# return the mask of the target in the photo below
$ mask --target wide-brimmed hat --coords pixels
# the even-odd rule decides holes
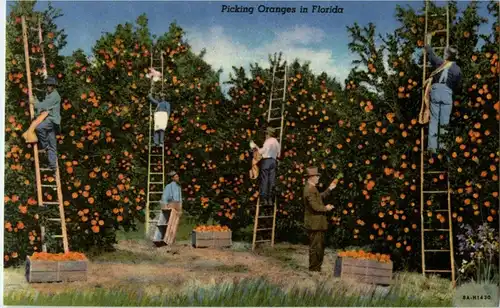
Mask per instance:
[[[178,173],[176,171],[172,171],[168,173],[168,176],[172,177],[176,175]]]
[[[47,77],[47,78],[44,82],[45,85],[48,85],[57,86],[57,80],[53,77]]]
[[[275,129],[271,127],[267,127],[265,130],[266,134],[268,134],[274,136],[276,132],[276,130]]]
[[[318,168],[316,167],[311,167],[307,168],[307,176],[310,177],[314,176],[318,176],[322,175],[318,172]]]

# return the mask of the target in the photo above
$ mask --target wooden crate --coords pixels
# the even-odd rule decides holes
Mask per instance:
[[[367,260],[344,257],[337,257],[335,264],[334,276],[344,278],[353,279],[357,281],[371,284],[386,285],[390,285],[392,281],[393,262],[384,263],[373,260]]]
[[[204,247],[216,248],[227,247],[232,247],[232,231],[218,232],[204,232],[192,231],[192,245],[197,248]]]
[[[161,211],[160,217],[154,225],[155,231],[154,231],[152,240],[155,245],[159,247],[167,245],[172,245],[175,241],[181,214],[181,212],[171,208],[163,208]]]
[[[88,260],[68,261],[55,261],[33,260],[32,261],[28,255],[26,265],[26,278],[29,283],[40,282],[60,282],[83,281],[87,281],[88,264]]]

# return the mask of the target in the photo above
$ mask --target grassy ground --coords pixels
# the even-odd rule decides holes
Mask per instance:
[[[93,290],[89,292],[68,292],[54,295],[20,292],[9,293],[5,297],[5,303],[9,305],[44,305],[71,306],[75,305],[82,306],[324,306],[374,306],[421,307],[450,306],[451,302],[447,300],[439,300],[435,298],[425,298],[414,293],[407,293],[397,288],[390,289],[386,291],[374,290],[370,295],[354,295],[349,293],[345,287],[332,288],[320,287],[314,290],[298,288],[290,291],[284,291],[280,286],[271,284],[261,278],[252,280],[244,280],[234,283],[225,283],[212,287],[205,287],[197,288],[183,294],[165,294],[154,296],[132,289]]]
[[[307,271],[308,255],[306,246],[281,243],[272,248],[264,247],[253,253],[249,243],[235,241],[231,249],[195,249],[190,246],[190,234],[194,223],[187,217],[183,217],[179,230],[177,243],[170,249],[153,247],[150,242],[144,240],[142,225],[136,233],[118,233],[119,242],[116,246],[116,251],[90,257],[87,282],[27,284],[22,268],[4,270],[4,301],[7,305],[66,306],[273,306],[451,306],[453,294],[449,281],[437,278],[425,278],[419,273],[396,273],[391,287],[372,286],[333,277],[333,266],[336,257],[334,251],[327,250],[322,273],[311,273]]]

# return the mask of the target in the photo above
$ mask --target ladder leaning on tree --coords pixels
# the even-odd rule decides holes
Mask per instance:
[[[274,62],[270,97],[269,100],[269,106],[267,114],[267,120],[268,126],[273,128],[275,131],[279,130],[279,142],[281,147],[283,147],[282,142],[284,122],[284,115],[286,99],[287,75],[287,65],[286,60],[282,66],[280,66],[279,61]],[[271,214],[268,207],[261,207],[260,202],[260,195],[257,201],[254,223],[252,250],[255,250],[257,243],[271,242],[273,248],[275,239],[276,219],[278,197],[274,193],[274,200]],[[279,121],[281,126],[277,127],[273,127],[270,123],[275,123]],[[272,107],[277,103],[281,102],[281,107]],[[257,239],[257,234],[262,234],[262,239]],[[264,225],[265,226],[259,228],[259,224]],[[269,231],[271,232],[269,240]],[[267,222],[267,223],[260,222],[262,221]],[[268,222],[272,219],[271,223]]]
[[[60,223],[61,234],[53,235],[53,238],[60,238],[62,241],[64,252],[69,252],[69,247],[67,233],[60,174],[58,164],[55,173],[55,185],[42,183],[41,172],[46,172],[48,173],[54,170],[47,168],[40,168],[40,163],[39,154],[47,154],[47,150],[38,150],[38,143],[33,144],[35,167],[37,198],[39,206],[46,207],[58,205],[59,209],[59,218],[48,218],[45,220]],[[46,78],[47,74],[45,56],[43,50],[43,35],[40,15],[37,19],[38,23],[38,28],[29,28],[26,22],[25,16],[21,16],[25,58],[26,72],[28,87],[28,93],[30,102],[33,96],[33,90],[31,76],[30,59],[38,60],[34,57],[30,57],[29,51],[28,30],[34,31],[38,32],[39,43],[41,50],[41,59],[43,73]],[[47,252],[47,241],[46,226],[42,224],[41,231],[42,252]],[[56,199],[44,200],[44,196],[51,196],[55,189],[57,195]],[[30,112],[31,120],[34,120],[35,116],[34,107],[30,103]]]
[[[149,133],[148,156],[148,175],[147,196],[145,222],[145,229],[146,237],[151,237],[150,231],[155,231],[158,227],[163,228],[163,226],[157,226],[161,217],[162,212],[160,208],[160,200],[165,184],[165,172],[164,168],[165,164],[165,147],[162,146],[160,153],[153,152],[153,140],[154,136],[153,117],[154,112],[151,104],[150,103],[149,122]],[[154,46],[151,51],[151,68],[157,70],[161,73],[161,91],[164,92],[164,51],[155,52]],[[151,76],[151,94],[154,94],[154,83],[153,76]],[[151,211],[155,214],[155,220],[150,220]]]
[[[450,273],[453,285],[455,282],[455,271],[452,222],[451,192],[449,174],[448,170],[443,170],[435,171],[430,169],[426,164],[424,155],[425,151],[425,131],[423,126],[421,129],[421,154],[420,177],[420,203],[421,225],[421,246],[422,272],[424,276],[429,273]],[[444,16],[439,14],[429,14],[429,0],[425,1],[425,33],[424,41],[426,41],[429,32],[436,34],[443,34],[446,36],[440,40],[446,46],[437,46],[433,48],[444,53],[445,48],[449,46],[449,34],[450,24],[449,5],[446,6],[446,13]],[[440,227],[434,226],[427,226],[424,216],[426,201],[426,196],[429,196],[429,200],[434,196],[446,196],[447,208],[441,207],[432,211],[440,213],[438,215],[449,222],[444,228],[442,221]],[[428,269],[426,262],[426,256],[431,254],[433,255],[448,253],[450,260],[449,268],[443,269]],[[443,236],[443,233],[448,233],[448,247],[441,247],[441,249],[426,247],[426,238],[437,234]],[[442,179],[446,178],[446,189],[427,189],[424,187],[426,175],[433,175],[437,175]],[[435,31],[429,31],[428,27],[429,23],[429,17],[446,17],[446,28]],[[427,62],[427,52],[423,53],[423,86],[425,82],[429,77],[429,71],[427,70],[430,66]],[[425,86],[422,91],[422,100],[424,100],[425,95]],[[432,212],[427,212],[430,213],[429,220],[432,220]],[[441,198],[440,203],[444,203],[444,198]],[[428,161],[432,164],[433,157]],[[447,217],[445,219],[441,212]]]

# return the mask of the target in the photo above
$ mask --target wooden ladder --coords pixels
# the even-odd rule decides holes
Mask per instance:
[[[145,232],[146,238],[154,238],[154,234],[150,234],[150,228],[154,225],[153,230],[157,228],[163,228],[158,225],[163,213],[160,208],[160,201],[165,185],[165,147],[161,147],[161,153],[153,152],[153,146],[152,146],[154,134],[153,119],[153,110],[152,105],[150,102],[149,125],[148,165],[148,175],[147,196],[145,222]],[[159,57],[155,58],[156,54],[153,47],[151,51],[151,67],[161,72],[161,91],[164,91],[164,51],[159,51]],[[154,82],[152,77],[151,79],[151,93],[153,93],[154,87]],[[151,211],[155,214],[154,220],[150,220]],[[152,170],[153,167],[161,170]]]
[[[58,164],[54,174],[55,178],[55,184],[42,184],[41,176],[41,172],[45,172],[50,175],[54,170],[46,168],[40,168],[40,163],[39,154],[47,154],[45,150],[38,150],[38,143],[33,144],[35,167],[36,185],[38,205],[42,207],[46,207],[58,205],[59,209],[59,217],[55,218],[47,218],[47,221],[52,221],[60,223],[61,234],[51,236],[55,239],[62,239],[64,252],[69,252],[69,248],[64,208],[63,196],[62,192],[60,174]],[[29,52],[28,33],[28,28],[25,16],[21,16],[24,47],[26,71],[28,86],[28,93],[30,102],[33,96],[33,90],[30,65],[30,59],[36,59],[30,56]],[[38,32],[38,37],[42,55],[41,60],[43,68],[43,72],[45,77],[47,76],[46,62],[43,50],[43,36],[40,16],[38,17],[38,28],[29,28],[29,30]],[[46,225],[40,225],[41,233],[42,251],[47,253]],[[57,199],[44,200],[44,195],[51,196],[54,191],[56,191]],[[30,104],[30,117],[33,122],[35,115],[34,106]]]
[[[284,122],[284,115],[286,99],[287,75],[287,65],[286,60],[281,67],[278,60],[273,67],[271,90],[269,101],[269,108],[267,114],[267,119],[268,127],[272,128],[276,131],[279,130],[279,142],[282,148],[282,142]],[[274,247],[276,223],[277,205],[278,199],[275,193],[274,195],[274,204],[272,212],[266,211],[267,209],[263,207],[261,214],[260,195],[257,201],[254,223],[252,247],[254,251],[258,243],[270,242],[272,247]],[[267,226],[259,228],[259,224],[260,220],[268,221],[272,219],[272,227]],[[278,127],[272,127],[271,122],[272,123],[278,122],[279,120],[280,126]],[[257,234],[262,232],[262,238],[257,240]],[[277,103],[281,102],[281,107],[273,107]],[[266,234],[269,237],[269,231],[271,231],[270,238],[266,238]]]
[[[421,246],[422,272],[424,276],[430,273],[451,273],[451,278],[453,285],[455,282],[455,271],[452,220],[451,192],[449,173],[447,169],[438,171],[432,170],[426,165],[425,150],[425,131],[423,126],[421,129],[421,151],[420,186],[420,203],[421,225]],[[438,196],[446,196],[447,204],[446,208],[442,208],[443,199],[440,199],[441,207],[432,211],[439,213],[436,215],[443,215],[448,222],[446,227],[441,222],[441,227],[432,226],[428,226],[428,221],[435,218],[430,216],[427,222],[423,214],[431,213],[425,209],[426,201],[431,195]],[[442,29],[437,31],[432,31],[436,34],[444,34],[445,38],[445,46],[441,46],[433,47],[434,50],[441,51],[444,55],[444,50],[449,44],[449,32],[450,24],[449,7],[447,3],[446,7],[446,11],[445,15],[439,14],[429,14],[429,0],[426,0],[425,13],[425,34],[424,43],[428,33],[429,17],[446,17],[446,29]],[[435,258],[444,253],[448,254],[450,259],[449,268],[428,268],[426,261],[426,256],[431,254]],[[434,249],[426,248],[426,236],[439,235],[443,238],[443,234],[448,233],[449,240],[446,247],[440,247],[443,249]],[[424,177],[432,174],[446,178],[446,189],[426,189],[427,182]],[[427,62],[427,52],[423,53],[423,75],[422,84],[424,84],[430,73],[427,69],[431,67]],[[425,87],[422,91],[422,101],[425,96]]]

